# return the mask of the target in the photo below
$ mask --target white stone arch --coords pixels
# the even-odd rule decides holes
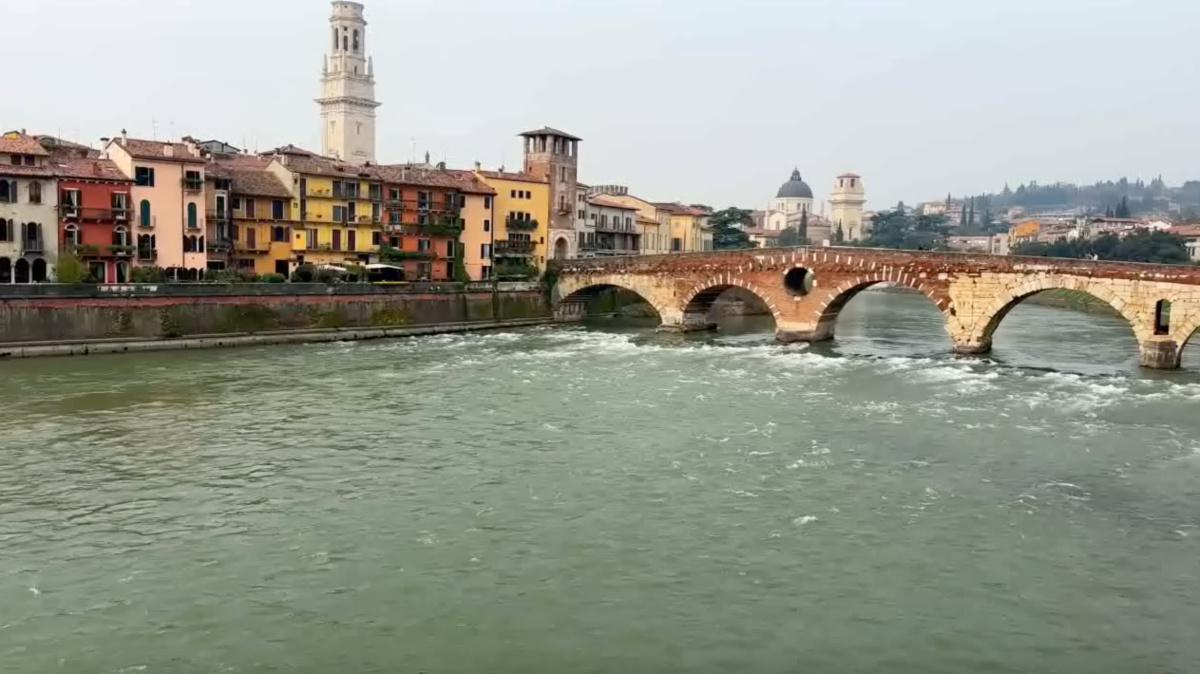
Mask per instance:
[[[711,277],[689,289],[687,296],[682,304],[683,315],[702,313],[706,315],[717,298],[726,291],[733,288],[739,288],[753,294],[769,309],[777,326],[784,320],[777,303],[771,295],[758,286],[742,279],[735,274],[729,273]]]
[[[1027,298],[1042,291],[1058,289],[1083,292],[1109,304],[1129,325],[1139,345],[1153,337],[1153,326],[1137,318],[1136,307],[1129,307],[1126,300],[1113,290],[1112,284],[1104,280],[1058,274],[1038,274],[1026,276],[1014,283],[1003,286],[991,302],[981,311],[977,313],[974,322],[966,327],[967,333],[964,337],[972,343],[990,347],[994,333],[1008,313]]]
[[[551,242],[550,251],[551,258],[557,260],[565,260],[573,257],[572,252],[572,242],[570,236],[563,234],[558,234],[553,237]]]
[[[682,315],[680,308],[672,301],[670,290],[649,278],[641,275],[609,274],[591,275],[568,274],[556,283],[552,295],[554,309],[559,312],[569,305],[582,305],[600,292],[612,288],[616,288],[630,292],[639,296],[655,309],[664,324],[674,324],[680,322]]]

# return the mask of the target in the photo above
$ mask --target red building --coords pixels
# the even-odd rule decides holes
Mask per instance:
[[[113,162],[93,156],[96,152],[76,147],[52,148],[51,164],[59,182],[60,251],[74,253],[86,264],[97,281],[103,283],[129,283],[131,264],[136,251],[131,225],[133,216],[130,193],[133,181],[124,175]]]
[[[464,225],[460,214],[464,201],[458,178],[443,169],[418,166],[398,165],[375,167],[384,184],[383,198],[384,218],[379,245],[400,250],[401,261],[382,262],[405,268],[405,279],[438,281],[455,280],[455,268],[462,253],[458,238]]]

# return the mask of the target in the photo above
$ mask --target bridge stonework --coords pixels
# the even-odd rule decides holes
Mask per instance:
[[[1008,312],[1025,298],[1048,289],[1064,289],[1085,292],[1108,303],[1128,321],[1139,344],[1142,366],[1161,369],[1178,368],[1183,347],[1200,325],[1200,267],[851,248],[786,248],[568,261],[556,263],[557,280],[553,294],[557,314],[562,321],[582,318],[583,304],[600,291],[617,286],[638,294],[658,311],[664,329],[695,330],[710,328],[709,310],[718,296],[735,286],[758,296],[773,314],[780,342],[832,340],[839,312],[856,294],[873,285],[888,284],[912,289],[926,296],[940,310],[955,351],[965,354],[989,353],[995,331]]]

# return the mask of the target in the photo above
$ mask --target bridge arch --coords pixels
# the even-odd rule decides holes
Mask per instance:
[[[1154,337],[1153,316],[1146,320],[1136,313],[1136,307],[1128,307],[1125,300],[1113,290],[1111,284],[1073,276],[1049,274],[1026,277],[1013,285],[1002,288],[994,297],[991,303],[975,314],[975,320],[969,325],[964,326],[963,333],[955,337],[956,349],[966,353],[985,353],[991,349],[995,332],[1011,311],[1031,296],[1049,290],[1067,290],[1084,293],[1108,304],[1129,326],[1139,345],[1144,345]]]
[[[879,272],[865,275],[844,281],[820,295],[821,299],[816,309],[816,339],[826,340],[834,337],[837,319],[846,305],[858,295],[869,288],[883,284],[890,284],[917,292],[930,300],[943,317],[943,325],[950,337],[954,337],[950,322],[953,315],[953,301],[946,295],[921,283],[921,279],[912,277],[895,270],[882,270]]]
[[[561,320],[578,320],[584,316],[586,305],[604,292],[616,289],[625,291],[638,296],[654,309],[661,321],[666,322],[679,311],[672,311],[670,306],[662,301],[661,288],[637,276],[604,275],[602,276],[574,277],[561,281],[556,285],[552,294],[554,315]]]
[[[716,300],[727,291],[736,288],[743,290],[757,298],[770,312],[777,326],[782,321],[782,315],[776,297],[755,284],[730,274],[708,278],[690,288],[686,295],[683,310],[684,323],[697,325],[702,322],[707,324],[707,318]]]

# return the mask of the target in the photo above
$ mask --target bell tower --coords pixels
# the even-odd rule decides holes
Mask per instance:
[[[864,224],[865,193],[861,177],[851,172],[837,177],[830,201],[831,209],[831,226],[835,232],[840,227],[845,241],[860,241],[867,237]]]
[[[568,133],[548,127],[520,134],[524,142],[524,172],[549,182],[550,191],[549,227],[552,244],[557,246],[559,238],[565,240],[570,258],[574,257],[578,239],[574,234],[576,215],[579,144],[582,139]]]
[[[331,51],[324,59],[322,77],[322,95],[317,100],[321,110],[322,136],[322,154],[335,157],[351,163],[362,164],[375,161],[375,130],[376,110],[381,104],[375,100],[375,84],[372,59],[366,56],[366,22],[364,18],[364,5],[347,0],[335,0],[332,4],[330,40]]]

